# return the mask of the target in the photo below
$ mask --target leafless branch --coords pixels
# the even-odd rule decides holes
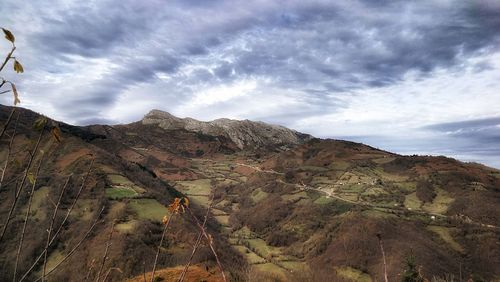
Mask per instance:
[[[42,152],[39,163],[38,167],[34,176],[34,180],[32,184],[32,188],[29,195],[28,207],[25,216],[23,226],[16,256],[16,260],[15,263],[13,281],[15,282],[16,280],[17,271],[19,259],[23,244],[24,237],[28,220],[31,209],[32,202],[35,189],[39,173],[45,156],[44,152]]]
[[[84,188],[87,180],[91,172],[94,163],[94,159],[92,159],[91,164],[90,164],[88,169],[84,178],[77,194],[72,204],[68,210],[65,217],[60,225],[58,229],[54,234],[49,244],[49,248],[50,247],[61,231],[70,215],[80,196],[80,195]],[[28,270],[25,273],[19,281],[23,281],[33,270],[43,256],[44,256],[45,250],[42,251],[42,252],[32,264]]]
[[[200,230],[203,234],[207,241],[211,250],[214,255],[223,279],[223,281],[227,281],[224,271],[224,270],[217,254],[213,245],[212,238],[212,237],[207,234],[204,227],[201,225],[199,221],[193,213],[189,207],[185,207],[191,216],[195,221],[195,222]]]
[[[3,182],[10,158],[12,150],[13,143],[15,138],[19,121],[20,114],[18,113],[14,127],[13,132],[10,139],[7,151],[7,154],[4,167],[0,178],[0,191],[3,183]]]
[[[178,281],[182,282],[184,280],[188,270],[190,266],[195,253],[200,245],[201,241],[203,237],[203,232],[200,231],[196,242],[187,264],[185,266],[178,280]],[[215,193],[213,193],[208,207],[206,212],[202,226],[204,229],[206,224],[209,213],[213,203]]]
[[[167,229],[171,221],[172,217],[175,213],[173,211],[169,216],[167,221],[164,225],[164,226],[161,239],[159,244],[158,247],[153,265],[152,275],[151,278],[151,282],[154,282],[156,267],[159,255],[164,239]]]
[[[115,222],[113,220],[110,231],[108,239],[106,243],[106,247],[105,250],[99,270],[95,281],[98,282],[99,282],[101,277],[101,273],[104,267],[105,263],[106,262],[109,248],[111,245],[112,244],[111,241],[114,229]],[[105,280],[106,279],[102,280],[105,281]]]
[[[12,45],[13,45],[11,50],[6,57],[4,61],[0,67],[0,72],[1,72],[7,63],[12,57],[12,55],[16,49],[16,48],[13,43]]]
[[[52,232],[57,214],[62,198],[63,197],[67,187],[72,175],[70,175],[67,179],[62,188],[56,204],[54,210],[50,225],[47,231],[47,237],[44,255],[43,272],[42,278],[42,282],[45,280],[48,250],[52,233]]]
[[[107,281],[106,280],[111,272],[113,270],[117,271],[121,273],[123,273],[121,269],[116,267],[113,267],[109,268],[107,272],[106,273],[106,274],[103,279],[103,281]]]
[[[37,141],[34,148],[31,152],[34,152],[30,157],[24,174],[20,185],[18,189],[16,187],[15,197],[10,209],[1,234],[0,237],[0,242],[1,242],[5,234],[5,232],[12,218],[12,214],[15,208],[20,195],[23,188],[29,172],[29,170],[31,166],[37,151],[44,132],[45,126],[44,126],[41,131]]]
[[[84,236],[62,260],[58,263],[49,271],[44,275],[47,277],[51,274],[63,263],[76,251],[89,235],[92,231],[98,222],[103,212],[105,207],[103,206],[96,219],[87,231]],[[39,276],[39,278],[35,280],[35,282],[39,281],[43,278]]]

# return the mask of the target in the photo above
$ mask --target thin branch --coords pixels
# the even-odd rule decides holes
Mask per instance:
[[[113,221],[110,231],[108,239],[106,243],[106,247],[105,250],[99,270],[95,281],[98,282],[99,282],[101,277],[101,273],[104,267],[105,263],[106,262],[109,248],[111,245],[112,244],[111,241],[114,229],[115,223],[115,221]],[[106,279],[102,280],[105,281],[105,280]]]
[[[6,160],[5,159],[5,163],[0,179],[0,191],[3,183],[3,182],[10,158],[12,150],[13,143],[15,138],[19,121],[20,113],[18,113],[14,127],[14,129],[11,137],[9,142]]]
[[[33,161],[37,151],[44,132],[45,126],[44,126],[41,131],[35,146],[30,157],[27,167],[19,188],[16,193],[15,196],[14,200],[9,211],[8,216],[4,225],[3,228],[2,232],[0,236],[0,242],[1,242],[5,234],[7,228],[12,218],[12,214],[16,206],[19,197],[23,188],[29,172],[29,170]]]
[[[66,256],[49,271],[47,272],[45,276],[47,277],[51,274],[63,263],[75,252],[89,235],[91,233],[95,226],[98,222],[105,208],[105,206],[103,206],[96,219],[91,226],[87,231],[84,236],[73,248]],[[43,278],[39,276],[39,278],[35,280],[35,282],[39,281]]]
[[[1,140],[7,129],[11,121],[13,115],[16,110],[16,107],[13,107],[10,114],[9,115],[9,116],[0,134],[0,140]]]
[[[184,280],[188,270],[190,266],[195,253],[200,245],[201,241],[203,237],[203,232],[200,231],[196,242],[187,264],[186,265],[183,270],[178,280],[180,282]],[[202,226],[204,229],[206,224],[209,213],[213,203],[215,193],[213,193],[212,197],[206,212]]]
[[[56,204],[54,210],[50,225],[47,231],[47,237],[45,249],[44,258],[43,269],[42,282],[45,280],[46,269],[48,250],[49,246],[53,228],[57,214],[58,210],[67,187],[72,175],[72,173],[67,179],[62,188]]]
[[[121,273],[123,273],[121,269],[117,267],[113,267],[109,268],[106,274],[103,279],[103,281],[107,281],[106,280],[111,272],[113,270],[117,271]]]
[[[24,237],[28,220],[31,209],[32,202],[35,189],[40,170],[40,169],[42,165],[45,154],[42,152],[39,163],[38,167],[34,176],[34,180],[32,184],[32,188],[29,195],[30,195],[28,203],[28,207],[25,216],[22,230],[16,257],[13,280],[15,282],[16,280],[17,271],[20,255],[22,249]]]
[[[6,57],[4,61],[0,67],[0,72],[1,72],[7,63],[12,57],[12,55],[16,49],[16,48],[13,43],[13,46],[10,52]]]
[[[377,236],[379,243],[381,251],[383,257],[384,271],[384,278],[385,282],[388,282],[387,266],[386,261],[385,251],[384,250],[382,241],[381,234],[377,234],[376,236]]]
[[[90,277],[91,272],[95,264],[95,260],[94,258],[91,262],[91,263],[86,276],[85,275],[84,281],[87,281]]]
[[[211,236],[208,235],[205,230],[202,226],[199,221],[193,213],[189,207],[186,207],[187,210],[191,216],[192,216],[196,223],[198,227],[201,231],[202,232],[204,237],[206,238],[210,248],[215,257],[220,271],[223,279],[223,281],[227,281],[222,265],[217,254],[213,245]]]
[[[176,213],[174,212],[172,212],[168,218],[167,222],[165,223],[160,242],[158,246],[158,247],[153,265],[152,275],[151,278],[151,282],[154,282],[156,267],[159,255],[164,239],[167,229],[171,221],[172,216]]]
[[[83,180],[79,190],[72,204],[68,210],[65,217],[49,243],[49,248],[62,230],[63,227],[70,215],[79,198],[79,197],[85,186],[87,180],[90,174],[92,167],[93,167],[94,159],[92,159],[91,163]],[[36,266],[40,260],[44,255],[45,251],[44,249],[40,255],[39,255],[35,261],[25,273],[19,281],[23,281]]]
[[[143,276],[144,282],[147,282],[146,275],[146,263],[147,262],[143,261]]]

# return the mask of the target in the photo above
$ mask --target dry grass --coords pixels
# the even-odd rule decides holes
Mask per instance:
[[[211,270],[207,271],[202,267],[198,265],[192,265],[189,269],[186,275],[185,281],[195,281],[216,282],[223,281],[219,273],[215,270],[211,271]],[[183,266],[176,266],[178,267],[167,268],[155,271],[155,281],[177,281],[184,268]],[[126,281],[131,282],[144,282],[144,275],[139,275]],[[152,273],[146,273],[146,281],[150,281]]]
[[[358,270],[350,267],[344,266],[340,267],[334,267],[335,271],[336,271],[337,275],[348,280],[360,282],[371,282],[372,280],[370,276],[369,275]]]
[[[428,212],[443,214],[448,210],[448,208],[454,200],[449,194],[449,193],[444,190],[440,188],[436,189],[437,194],[432,203],[427,203],[422,206],[422,209]]]
[[[444,227],[440,226],[429,226],[426,228],[435,233],[453,249],[459,252],[463,253],[464,249],[452,236],[449,228]]]

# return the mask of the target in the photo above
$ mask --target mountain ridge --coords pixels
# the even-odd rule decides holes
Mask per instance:
[[[311,135],[299,132],[280,125],[269,124],[261,121],[241,120],[236,120],[225,118],[216,119],[211,121],[200,121],[189,117],[185,118],[180,118],[164,111],[154,109],[144,116],[140,122],[145,125],[154,124],[166,129],[182,129],[216,136],[221,135],[229,138],[241,149],[248,148],[262,148],[276,146],[281,147],[285,149],[295,145],[301,144],[313,138]]]

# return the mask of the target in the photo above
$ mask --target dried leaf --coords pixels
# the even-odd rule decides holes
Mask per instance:
[[[168,223],[169,217],[168,216],[164,216],[162,220],[162,222],[164,225]]]
[[[181,207],[181,199],[179,198],[175,198],[173,203],[169,205],[168,210],[172,213],[178,213],[179,211],[180,205]]]
[[[185,207],[189,207],[189,199],[185,197],[183,199],[183,204]]]
[[[33,125],[33,129],[37,130],[38,131],[42,130],[45,126],[47,122],[47,118],[43,116],[41,116],[36,120],[35,121]]]
[[[21,101],[19,99],[17,89],[15,85],[16,84],[11,83],[11,87],[13,92],[14,98],[14,105],[16,105],[20,103]]]
[[[51,133],[55,140],[59,143],[61,143],[62,139],[61,138],[61,132],[59,128],[59,127],[56,126],[51,129]]]
[[[27,175],[29,181],[31,185],[34,185],[35,183],[35,178],[33,174],[31,173],[29,173],[28,176]]]
[[[8,30],[3,28],[2,29],[5,35],[5,38],[13,43],[14,43],[15,39],[14,35]]]
[[[14,63],[14,70],[18,73],[23,73],[24,71],[23,67],[19,61],[15,60]]]

